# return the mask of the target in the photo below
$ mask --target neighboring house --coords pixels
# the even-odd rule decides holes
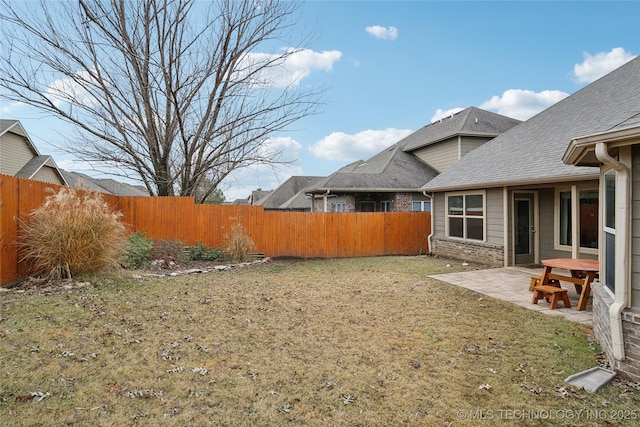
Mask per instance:
[[[3,174],[61,185],[67,185],[67,182],[55,163],[51,156],[40,154],[19,121],[15,120],[0,119],[0,173]]]
[[[563,158],[566,164],[599,168],[600,180],[599,192],[602,198],[599,211],[601,222],[599,229],[602,242],[600,249],[600,283],[592,285],[593,305],[593,331],[606,354],[612,367],[633,381],[640,382],[640,99],[629,112],[608,122],[603,120],[592,132],[573,139]],[[633,63],[624,67],[629,72],[635,70],[636,85],[626,88],[637,95],[640,91],[640,60],[636,59]]]
[[[428,125],[410,135],[365,161],[360,160],[344,167],[312,187],[307,192],[313,199],[313,211],[326,212],[378,212],[431,211],[430,198],[423,194],[421,187],[440,173],[450,167],[470,152],[493,138],[520,123],[520,121],[473,107],[470,107],[457,113]]]
[[[461,258],[493,265],[538,264],[540,260],[559,257],[596,258],[600,247],[598,211],[601,197],[599,186],[600,169],[596,167],[576,167],[563,163],[562,159],[568,143],[575,137],[610,130],[640,111],[640,57],[628,63],[469,153],[422,188],[432,196],[432,234],[430,238],[430,248],[433,254]]]
[[[307,189],[325,178],[314,176],[292,176],[273,191],[263,192],[262,197],[254,198],[253,204],[263,206],[265,210],[283,210],[307,212],[311,210],[311,199],[305,195]]]
[[[93,191],[121,196],[149,196],[149,193],[145,187],[132,185],[107,178],[96,178],[80,173],[61,170],[62,173],[68,183],[69,186],[76,188],[80,188]]]

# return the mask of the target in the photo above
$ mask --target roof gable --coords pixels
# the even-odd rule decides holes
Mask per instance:
[[[29,137],[26,131],[18,120],[14,120],[0,119],[0,141],[2,140],[1,137],[7,133],[13,133],[22,137],[25,143],[29,148],[32,152],[35,157],[41,155]]]
[[[366,161],[360,160],[342,168],[310,189],[310,192],[323,192],[328,190],[341,191],[401,191],[416,190],[425,182],[436,176],[437,172],[412,154],[404,152],[399,143],[380,152]]]
[[[594,178],[598,176],[598,168],[579,168],[564,164],[562,158],[569,142],[575,137],[609,130],[637,115],[640,110],[640,56],[527,120],[472,151],[422,188],[426,191],[446,191],[476,188],[498,187],[509,185],[568,181]]]
[[[262,198],[258,200],[255,204],[264,206],[266,208],[271,208],[275,209],[282,208],[297,208],[310,207],[310,202],[307,202],[305,207],[305,200],[300,200],[296,198],[309,187],[314,185],[324,178],[316,176],[292,176],[274,190],[269,192]]]
[[[430,124],[420,129],[399,142],[404,151],[413,151],[426,146],[431,145],[443,140],[462,135],[471,136],[494,137],[499,135],[510,129],[522,121],[474,107],[469,107],[461,111],[452,115]]]

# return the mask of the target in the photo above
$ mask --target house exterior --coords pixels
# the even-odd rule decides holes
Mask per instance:
[[[604,124],[595,133],[573,139],[563,157],[563,161],[570,165],[599,168],[600,180],[599,190],[601,199],[599,214],[601,219],[599,228],[602,244],[599,249],[600,271],[599,283],[592,285],[593,305],[593,325],[594,333],[608,357],[610,365],[619,373],[633,381],[640,382],[640,104],[636,104],[635,111],[629,111],[629,117],[608,127]],[[640,80],[640,65],[636,58],[636,80]],[[637,85],[628,89],[637,93],[640,89]]]
[[[543,259],[562,257],[583,258],[597,258],[601,246],[599,205],[601,200],[599,166],[574,167],[562,161],[569,140],[581,135],[587,135],[611,129],[640,111],[640,59],[636,58],[526,121],[514,127],[474,150],[421,188],[432,198],[432,231],[430,247],[433,254],[453,257],[498,266],[537,264]]]
[[[55,163],[51,156],[40,154],[19,121],[15,120],[0,119],[0,173],[3,174],[61,185],[67,185],[67,182]]]
[[[420,190],[423,185],[454,164],[470,152],[493,138],[520,123],[520,121],[473,107],[470,107],[443,119],[429,124],[365,161],[360,160],[344,167],[309,189],[307,193],[313,200],[312,210],[318,212],[384,212],[431,211],[431,199]]]
[[[263,206],[265,210],[280,210],[306,212],[311,211],[311,199],[305,195],[308,188],[315,185],[326,177],[314,176],[292,176],[274,190],[267,192],[262,192],[258,197],[253,197],[253,204]]]

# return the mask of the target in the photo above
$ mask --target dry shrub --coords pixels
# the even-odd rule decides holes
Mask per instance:
[[[116,266],[123,255],[126,241],[124,235],[125,228],[121,221],[121,213],[112,211],[99,193],[77,190],[65,187],[47,197],[44,204],[31,212],[27,221],[19,221],[23,237],[20,242],[22,259],[26,261],[31,271],[35,273],[42,273],[51,278],[70,278],[79,274],[90,273],[112,266]]]
[[[227,236],[227,243],[226,250],[232,261],[237,262],[243,262],[248,260],[249,253],[255,249],[255,244],[244,228],[241,223],[237,223],[232,226],[230,235]]]

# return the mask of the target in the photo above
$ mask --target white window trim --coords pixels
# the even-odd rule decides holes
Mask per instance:
[[[412,212],[430,212],[431,210],[428,211],[424,210],[425,204],[428,204],[431,209],[431,201],[429,200],[412,200],[411,204],[412,202],[411,208]],[[419,211],[414,211],[413,208],[413,203],[420,203],[421,205],[421,210]]]
[[[480,190],[478,191],[472,191],[450,192],[445,193],[444,209],[445,213],[445,234],[447,238],[463,241],[478,242],[487,242],[487,201],[486,190]],[[451,196],[466,196],[469,195],[481,195],[483,204],[483,217],[472,217],[477,219],[482,218],[483,222],[483,239],[481,240],[468,238],[464,237],[450,236],[449,229],[449,220],[450,216],[448,213],[448,198]],[[466,226],[463,230],[466,236]],[[463,213],[462,219],[466,217]]]
[[[606,227],[606,185],[605,176],[612,171],[615,173],[615,170],[611,168],[602,169],[600,180],[602,184],[599,195],[600,198],[599,221],[602,232],[600,238],[601,243],[600,246],[601,253],[598,254],[600,260],[602,260],[601,264],[600,279],[602,283],[602,288],[615,300],[615,293],[605,284],[606,280],[606,254],[605,249],[606,233],[616,236],[616,228]],[[614,178],[617,182],[617,173]],[[616,197],[618,196],[616,187]]]
[[[589,190],[593,190],[598,191],[598,202],[601,207],[602,203],[601,196],[598,186],[589,185],[587,186],[575,186],[575,193],[571,187],[556,187],[554,195],[554,249],[558,251],[573,252],[573,246],[559,244],[560,230],[559,216],[560,206],[559,200],[561,192],[570,192],[572,196],[571,202],[572,208],[575,206],[574,196],[574,192],[578,199],[580,191]],[[579,247],[579,252],[584,254],[599,255],[599,249]],[[577,227],[579,230],[579,225],[575,222],[579,220],[579,216],[575,209],[572,209],[572,216],[574,220],[572,223],[572,227]],[[602,238],[598,243],[599,248],[602,244]],[[572,232],[572,236],[576,233]],[[598,222],[600,223],[600,217]]]
[[[392,206],[392,204],[390,200],[382,200],[384,201],[380,201],[380,212],[391,212]],[[385,206],[385,204],[388,208],[388,210],[383,210],[383,206]]]
[[[346,212],[346,203],[344,202],[332,202],[331,205],[331,212],[336,213],[342,213]],[[335,210],[339,205],[342,209],[343,210]]]

